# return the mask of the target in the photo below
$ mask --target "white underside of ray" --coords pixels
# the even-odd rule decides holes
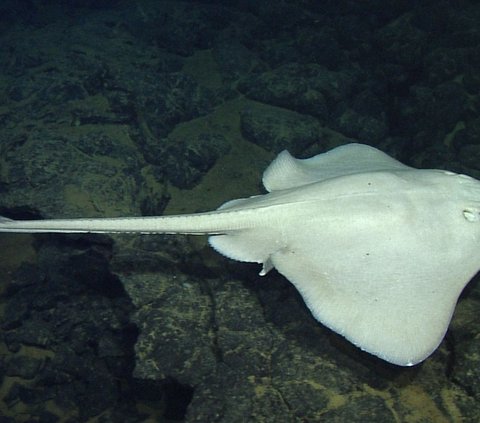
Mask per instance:
[[[404,165],[372,147],[356,144],[350,144],[305,160],[294,159],[286,152],[281,153],[265,172],[263,180],[269,194],[230,201],[216,211],[191,215],[135,218],[16,221],[0,218],[0,232],[121,232],[210,234],[209,243],[220,253],[237,260],[263,263],[263,275],[273,266],[294,284],[317,320],[339,333],[361,348],[390,362],[401,365],[411,365],[423,360],[436,348],[443,338],[461,290],[480,267],[479,228],[480,182],[465,176],[437,170],[417,170]]]

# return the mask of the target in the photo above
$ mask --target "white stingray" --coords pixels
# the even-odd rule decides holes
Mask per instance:
[[[0,218],[0,232],[120,232],[194,234],[210,234],[209,242],[217,251],[235,260],[263,263],[262,276],[274,267],[297,288],[315,318],[362,349],[394,364],[408,366],[422,361],[432,353],[443,339],[460,292],[480,267],[480,182],[470,177],[441,170],[419,170],[404,165],[376,149],[365,145],[349,144],[305,160],[294,159],[287,151],[282,152],[265,171],[262,181],[269,194],[229,201],[214,212],[174,216],[90,219],[63,219],[23,221]]]

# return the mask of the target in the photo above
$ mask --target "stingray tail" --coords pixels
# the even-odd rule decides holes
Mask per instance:
[[[148,233],[184,234],[201,235],[207,234],[212,235],[229,233],[249,226],[249,217],[237,212],[235,216],[229,211],[214,211],[204,213],[181,215],[146,217],[91,218],[67,219],[23,220],[13,220],[0,216],[0,232],[27,233]]]

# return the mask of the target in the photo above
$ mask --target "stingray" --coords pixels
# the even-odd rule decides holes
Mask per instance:
[[[372,147],[360,144],[348,144],[308,159],[295,159],[286,151],[281,152],[264,172],[263,183],[268,193],[227,202],[215,211],[193,214],[151,217],[140,217],[22,220],[0,219],[0,232],[126,233],[208,234],[210,246],[231,259],[262,264],[261,276],[275,268],[296,287],[315,319],[366,351],[396,365],[411,366],[424,360],[438,347],[446,332],[459,296],[464,287],[480,268],[480,182],[468,176],[441,170],[425,170],[409,167]]]

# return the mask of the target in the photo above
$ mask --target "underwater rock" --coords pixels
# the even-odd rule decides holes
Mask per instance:
[[[311,116],[305,115],[285,109],[261,104],[253,103],[241,111],[241,127],[242,135],[249,141],[259,145],[269,151],[277,153],[285,149],[289,150],[292,154],[296,155],[302,152],[319,139],[321,131],[321,126],[317,119]]]
[[[219,158],[228,153],[230,149],[230,143],[222,134],[208,133],[193,134],[189,139],[183,138],[177,139],[173,137],[164,140],[164,151],[161,155],[163,162],[154,168],[154,174],[158,175],[160,180],[162,174],[174,185],[183,189],[191,188],[198,183],[201,179],[214,165]]]
[[[334,72],[326,69],[325,67],[313,64],[302,65],[296,64],[285,64],[273,70],[255,75],[249,75],[239,83],[237,88],[249,98],[265,103],[293,110],[301,113],[309,114],[318,118],[323,122],[328,122],[332,115],[338,114],[338,110],[342,110],[344,102],[358,80],[355,70],[351,69]]]

